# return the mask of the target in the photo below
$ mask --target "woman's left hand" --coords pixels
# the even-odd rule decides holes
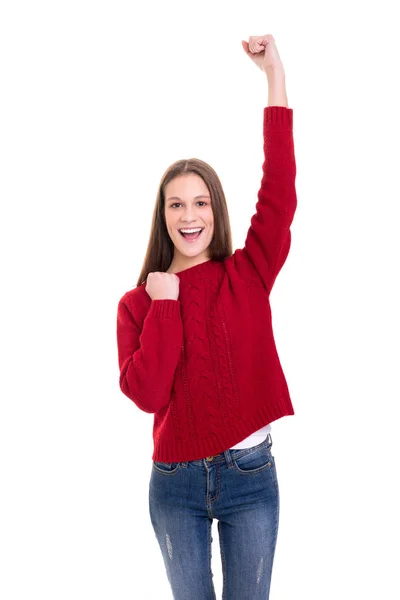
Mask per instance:
[[[263,36],[251,36],[248,43],[242,40],[242,45],[246,53],[261,70],[266,73],[279,69],[283,71],[283,65],[278,52],[273,36],[270,33]]]

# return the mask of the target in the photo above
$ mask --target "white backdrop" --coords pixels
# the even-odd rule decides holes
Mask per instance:
[[[119,298],[135,284],[143,262],[158,183],[164,170],[176,159],[195,156],[212,164],[222,180],[229,207],[235,249],[242,246],[254,211],[262,172],[262,119],[268,93],[266,78],[245,54],[240,40],[272,32],[285,68],[289,107],[293,108],[298,207],[292,227],[292,248],[271,295],[276,342],[296,413],[271,424],[281,499],[280,525],[271,586],[271,600],[398,599],[399,518],[398,507],[399,306],[398,173],[399,152],[398,33],[388,3],[334,2],[215,2],[41,1],[5,0],[0,8],[1,112],[1,335],[0,498],[1,598],[7,600],[167,599],[172,597],[148,511],[148,488],[151,470],[153,416],[142,412],[119,389],[116,338],[116,311]],[[222,574],[217,528],[214,520],[212,562],[217,597],[221,598]]]

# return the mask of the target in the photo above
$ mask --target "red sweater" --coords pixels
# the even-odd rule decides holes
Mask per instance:
[[[262,178],[255,213],[251,219],[244,246],[223,261],[209,260],[175,274],[180,278],[179,299],[152,300],[145,290],[145,283],[125,293],[119,301],[117,317],[117,339],[120,374],[119,389],[143,411],[154,414],[153,433],[154,448],[152,460],[167,462],[193,460],[223,452],[265,425],[283,416],[294,414],[287,383],[279,359],[274,339],[269,296],[275,280],[287,257],[291,243],[290,228],[297,205],[295,185],[296,169],[293,136],[293,109],[279,106],[264,107],[263,121],[264,157]]]

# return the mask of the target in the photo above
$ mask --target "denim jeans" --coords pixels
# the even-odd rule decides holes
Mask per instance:
[[[217,455],[197,460],[167,463],[153,461],[149,489],[149,506],[151,522],[162,554],[167,576],[172,590],[174,600],[216,600],[211,565],[212,521],[217,518],[223,577],[223,589],[222,600],[268,600],[279,521],[279,491],[274,457],[271,452],[272,438],[270,432],[262,443],[246,449],[229,449]]]

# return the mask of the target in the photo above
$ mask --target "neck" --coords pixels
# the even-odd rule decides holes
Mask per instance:
[[[174,259],[166,272],[169,273],[174,273],[182,271],[201,264],[210,260],[208,257],[203,257],[192,260],[188,259],[186,261],[182,260],[178,261]]]

